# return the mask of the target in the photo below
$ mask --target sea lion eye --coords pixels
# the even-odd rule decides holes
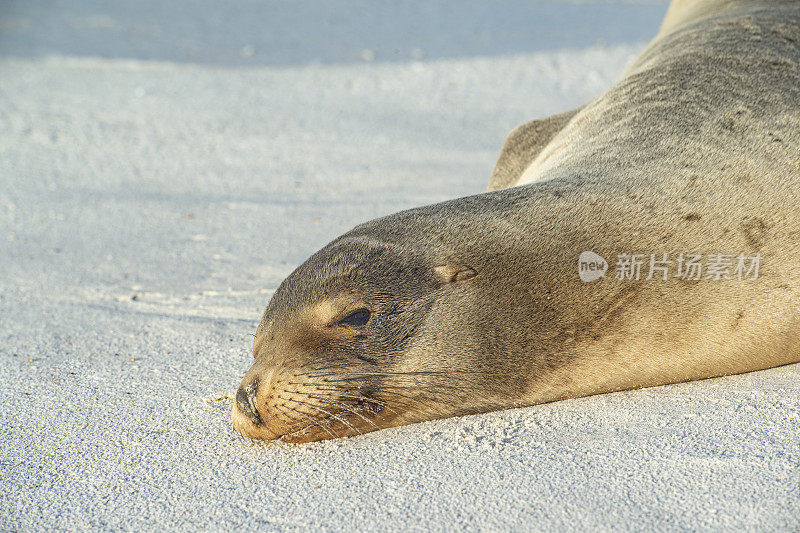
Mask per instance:
[[[338,321],[337,324],[341,325],[362,326],[366,324],[370,318],[371,314],[369,310],[365,308],[359,308]]]

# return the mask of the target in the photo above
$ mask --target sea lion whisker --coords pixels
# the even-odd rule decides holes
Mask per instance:
[[[457,386],[446,383],[435,382],[430,385],[438,389],[446,390],[463,391],[462,387]],[[366,377],[362,375],[357,375],[353,377],[327,380],[329,383],[334,384],[341,382],[349,382],[362,380]],[[396,388],[407,388],[413,384],[414,386],[418,387],[424,383],[418,381],[414,381],[410,384],[400,385],[393,385],[386,383],[381,385]],[[412,376],[400,376],[400,379],[406,378],[411,380]],[[375,377],[373,376],[365,376],[368,377]]]
[[[341,396],[375,403],[397,415],[401,414],[387,404],[389,403],[380,401],[379,399],[357,394],[342,394],[342,392],[349,392],[358,391],[358,388],[348,387],[344,387],[336,385],[326,386],[321,386],[317,384],[311,383],[289,382],[288,384],[307,386],[312,385],[316,390],[313,392],[321,392],[325,391],[336,392]],[[391,391],[384,391],[390,394],[404,397],[409,400],[416,401],[414,398]],[[394,404],[400,407],[408,407],[408,403],[393,400]],[[312,396],[309,392],[303,391],[294,391],[293,394],[302,394],[306,396]],[[276,397],[290,401],[295,401],[295,399],[279,395]],[[376,393],[381,389],[375,389]]]
[[[325,377],[324,383],[329,383],[333,384],[341,382],[349,382],[363,380],[370,378],[383,377],[387,377],[391,374],[371,374],[353,373],[348,377],[342,377],[335,379],[326,379],[338,375],[336,374],[330,374],[323,376],[317,376],[320,377]],[[412,379],[420,376],[408,375],[402,375],[398,376],[393,376],[401,379]]]
[[[341,394],[338,396],[349,398],[358,399],[375,403],[383,407],[388,407],[388,405],[380,400],[361,395],[355,395]],[[339,390],[337,389],[330,389],[333,390]]]
[[[302,387],[313,388],[319,390],[331,390],[330,388],[325,386],[325,384],[316,383],[308,382],[287,382],[287,385],[297,385]],[[335,386],[336,385],[330,385]]]
[[[339,417],[335,414],[327,411],[323,409],[308,403],[295,399],[294,401],[299,404],[318,411],[328,416],[328,417],[339,421],[358,433],[359,434],[363,433],[344,419]]]
[[[292,431],[293,427],[299,426],[304,423],[286,411],[283,404],[279,405],[275,405],[274,408],[280,412],[289,422],[287,425]]]
[[[435,396],[427,395],[422,391],[415,396],[409,396],[393,390],[387,390],[385,387],[380,389],[375,389],[375,392],[379,392],[383,394],[390,394],[402,397],[415,402],[426,408],[430,408],[430,404],[423,401],[424,400],[433,401],[437,403],[442,403]],[[447,404],[452,404],[454,399],[455,398],[450,398]],[[453,389],[454,392],[459,392],[463,393],[463,391],[457,389]],[[404,387],[400,390],[410,390]],[[398,387],[388,386],[391,388],[400,388]]]
[[[326,391],[337,392],[339,396],[343,397],[356,399],[375,403],[388,410],[399,415],[397,411],[391,408],[389,404],[376,398],[354,394],[342,394],[342,391],[348,392],[351,391],[357,391],[357,388],[346,388],[335,386],[329,387],[317,387],[317,392]],[[395,401],[394,403],[402,407],[407,406],[407,404]],[[310,394],[306,392],[301,392],[304,394],[310,396]]]
[[[356,399],[370,402],[374,403],[378,405],[383,409],[390,411],[396,415],[399,415],[400,413],[394,409],[387,403],[374,398],[364,397],[366,396],[348,395],[339,395],[343,397]],[[403,407],[407,407],[407,404],[400,402],[395,402],[398,406]]]
[[[464,371],[456,370],[454,371],[417,371],[395,372],[343,372],[333,373],[311,374],[303,374],[310,377],[325,377],[333,375],[375,376],[414,376],[418,375],[423,376],[447,376],[455,374],[474,374],[482,376],[492,375],[493,376],[508,376],[504,373],[489,373],[482,371]]]
[[[380,388],[374,390],[374,392],[378,393],[391,394],[402,397],[415,402],[422,403],[418,401],[419,396],[415,397],[410,396],[399,393],[395,391],[391,391]],[[421,404],[424,405],[426,404]]]
[[[398,394],[393,395],[398,396],[405,398],[405,400],[391,399],[392,403],[398,407],[410,409],[416,405],[418,408],[428,409],[428,405],[421,398],[412,398],[408,397]],[[397,415],[399,416],[401,414],[394,409],[386,408],[389,409]],[[380,391],[383,393],[388,394],[392,394],[392,391]]]
[[[345,391],[358,391],[359,387],[348,387],[336,384],[336,382],[350,382],[356,378],[349,378],[340,380],[331,380],[329,386],[313,383],[289,382],[290,385],[298,385],[316,389],[316,391],[334,391],[338,392]],[[375,391],[383,390],[388,393],[392,393],[396,395],[403,396],[413,401],[414,398],[391,391],[386,391],[385,388],[399,388],[406,391],[409,387],[405,385],[391,385],[385,383],[381,386],[385,389],[371,389]],[[437,383],[434,388],[450,390],[458,392],[464,392],[461,388],[452,385]],[[359,398],[369,401],[374,401],[374,398],[362,397]],[[416,387],[420,384],[415,383]]]
[[[425,393],[425,391],[420,392],[414,397],[413,397],[394,391],[382,389],[376,389],[374,392],[384,394],[391,394],[405,398],[418,404],[426,410],[434,410],[441,411],[442,405],[452,406],[458,398],[454,398],[450,397],[444,404],[439,398]]]
[[[351,406],[344,404],[332,401],[323,397],[309,394],[307,396],[324,402],[333,406],[338,407],[359,417],[368,423],[376,427],[379,427],[374,421],[367,418],[362,415]]]
[[[321,418],[312,417],[298,410],[288,406],[286,408],[295,412],[306,418],[312,422],[311,426],[305,428],[291,434],[297,433],[308,430],[314,427],[318,427],[324,430],[334,438],[338,438],[338,434],[337,434],[321,423],[326,420]]]
[[[327,420],[334,419],[339,421],[348,426],[347,422],[337,417],[336,414],[327,411],[323,409],[293,397],[291,398],[286,397],[282,396],[277,396],[286,401],[287,401],[301,405],[305,407],[313,409],[325,415],[318,420]]]
[[[408,384],[403,383],[393,384],[386,383],[378,386],[372,390],[379,390],[389,392],[394,390],[397,394],[404,393],[412,393],[414,394],[426,392],[432,397],[437,393],[447,393],[451,398],[455,399],[457,394],[464,390],[454,385],[436,384],[422,384],[418,383]]]
[[[286,412],[284,408],[289,410],[302,416],[311,421],[315,424],[318,424],[326,419],[322,418],[324,417],[315,416],[309,413],[306,413],[288,405],[287,406],[287,402],[291,402],[298,403],[293,399],[281,396],[277,396],[275,397],[284,400],[283,404],[273,406],[285,414]],[[289,416],[291,420],[296,420],[298,424],[308,423],[297,420],[297,418],[293,416]]]
[[[343,387],[335,385],[329,386],[322,386],[312,383],[308,383],[288,382],[291,384],[306,386],[313,386],[315,392],[322,392],[326,391],[335,392],[340,396],[374,403],[396,414],[400,415],[396,410],[391,408],[387,403],[375,398],[357,394],[342,394],[342,392],[356,392],[359,388],[349,387]],[[302,394],[311,397],[312,393],[302,391],[293,391],[293,394]],[[407,405],[394,401],[398,406],[403,407]],[[279,398],[286,399],[293,401],[291,398],[287,398],[282,396],[278,396]]]

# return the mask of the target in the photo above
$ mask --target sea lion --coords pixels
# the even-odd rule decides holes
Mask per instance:
[[[800,2],[676,1],[670,7],[659,33],[612,88],[582,108],[519,127],[507,140],[485,193],[405,211],[361,224],[315,253],[279,286],[264,313],[253,344],[254,362],[236,394],[232,415],[235,428],[245,437],[302,442],[344,436],[426,420],[534,404],[561,399],[751,371],[800,361],[800,37]]]

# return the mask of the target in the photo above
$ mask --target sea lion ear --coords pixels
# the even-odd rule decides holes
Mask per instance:
[[[464,281],[472,278],[476,276],[477,272],[469,266],[463,265],[446,265],[435,267],[434,270],[438,278],[444,283],[451,283]]]

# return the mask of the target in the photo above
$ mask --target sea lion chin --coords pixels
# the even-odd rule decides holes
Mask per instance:
[[[235,429],[249,438],[303,442],[354,435],[415,422],[757,370],[800,361],[800,170],[800,2],[744,2],[721,0],[674,1],[658,35],[609,91],[581,108],[520,126],[508,137],[489,183],[489,192],[397,213],[362,224],[322,248],[285,279],[269,302],[255,336],[252,365],[236,394],[232,415]],[[716,257],[716,275],[681,276],[686,257]],[[759,259],[756,275],[744,280],[719,265],[733,257]],[[650,278],[625,269],[633,260],[650,258]]]

